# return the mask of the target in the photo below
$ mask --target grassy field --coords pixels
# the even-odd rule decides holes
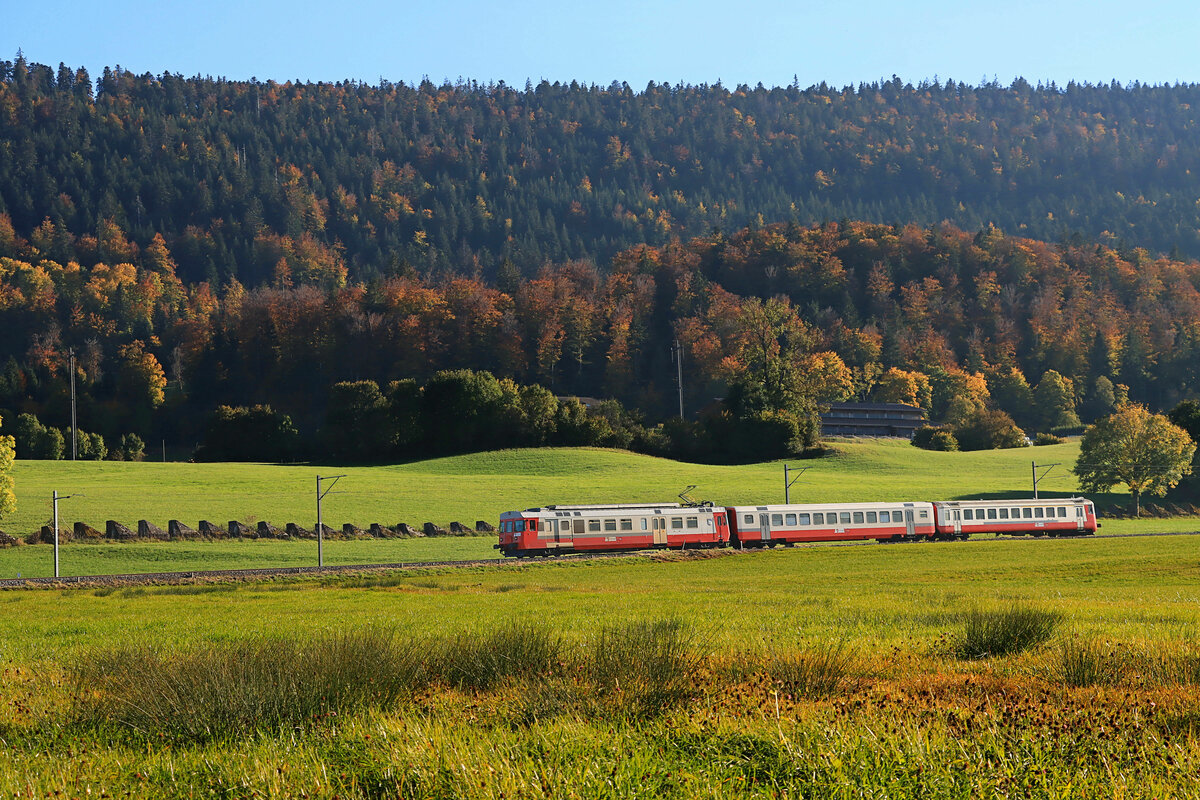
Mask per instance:
[[[0,708],[0,796],[192,796],[423,797],[1197,797],[1200,762],[1200,560],[1191,537],[1143,538],[800,548],[695,559],[517,565],[353,579],[290,579],[254,584],[0,593],[0,672],[7,700]],[[205,684],[198,713],[230,704],[234,686],[262,681],[251,654],[264,642],[300,642],[299,650],[270,649],[271,658],[291,658],[286,674],[333,682],[348,668],[311,670],[329,636],[372,630],[390,630],[404,647],[368,678],[382,687],[388,665],[405,667],[411,691],[264,728],[244,711],[215,732],[186,732],[150,699],[129,699],[144,673],[159,676],[195,663],[226,670],[226,685]],[[965,611],[1009,609],[1016,604],[1057,618],[1051,640],[1010,655],[967,660],[956,653]],[[642,624],[665,620],[682,629],[682,679],[665,668],[676,656],[640,639],[609,684],[594,676],[601,643]],[[532,669],[491,637],[517,621],[562,643],[558,655]],[[676,692],[647,693],[637,668],[648,662]],[[499,683],[469,682],[494,650],[502,657]],[[1082,652],[1104,667],[1081,677],[1065,666]],[[189,688],[182,679],[154,689],[178,700]],[[447,678],[453,658],[472,664],[457,684]],[[413,650],[444,655],[420,662],[433,676],[412,669]],[[253,691],[259,712],[277,677]],[[122,724],[131,708],[143,716]]]
[[[77,519],[101,530],[109,518],[133,528],[144,518],[164,529],[171,518],[194,526],[203,518],[223,526],[229,521],[315,524],[315,476],[345,474],[323,505],[323,519],[330,526],[434,522],[445,527],[453,519],[471,526],[477,519],[495,523],[501,512],[545,503],[622,502],[672,499],[688,485],[698,484],[693,496],[728,504],[783,502],[782,462],[734,466],[693,465],[617,451],[590,449],[539,449],[485,453],[392,466],[350,468],[245,464],[217,464],[19,461],[15,468],[19,510],[0,524],[0,530],[22,536],[51,520],[51,491],[74,496],[60,503],[60,522],[67,528]],[[817,499],[840,501],[1025,496],[1030,492],[1030,462],[1060,463],[1039,486],[1044,497],[1078,492],[1070,467],[1078,455],[1078,443],[1018,450],[950,453],[924,452],[900,441],[849,441],[836,443],[837,456],[792,463],[808,469],[790,491],[793,502]],[[203,543],[69,545],[61,556],[62,575],[314,564],[314,542],[209,542]],[[491,540],[469,540],[333,542],[326,548],[326,563],[343,564],[492,557]],[[47,546],[0,551],[0,577],[32,577],[53,574]],[[1103,534],[1198,530],[1200,521],[1190,518],[1106,521]]]

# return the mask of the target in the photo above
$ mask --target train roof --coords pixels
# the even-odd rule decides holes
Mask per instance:
[[[780,511],[814,511],[819,512],[831,509],[836,510],[867,510],[890,509],[900,507],[922,508],[929,509],[933,504],[926,501],[877,501],[879,502],[851,503],[822,502],[798,504],[754,505],[731,506],[736,512],[761,511],[775,512]]]
[[[948,506],[988,506],[1033,505],[1046,505],[1058,503],[1073,503],[1090,502],[1086,497],[1059,498],[1020,498],[998,499],[976,499],[932,501],[937,505]]]

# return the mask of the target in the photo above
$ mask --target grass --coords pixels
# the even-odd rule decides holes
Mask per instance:
[[[955,648],[959,658],[976,659],[1010,655],[1024,652],[1047,642],[1052,636],[1061,619],[1061,613],[1015,604],[1003,609],[987,609],[973,608],[965,614],[964,631]]]
[[[692,465],[612,450],[550,448],[486,453],[391,466],[351,468],[230,464],[18,461],[14,471],[18,496],[18,512],[0,522],[0,529],[20,536],[50,522],[52,489],[73,497],[60,503],[60,518],[65,528],[78,519],[102,530],[108,518],[133,527],[144,518],[164,529],[173,517],[195,527],[202,518],[223,525],[228,521],[314,524],[316,474],[347,474],[324,503],[323,519],[336,527],[347,521],[364,528],[374,521],[386,524],[485,520],[494,523],[502,511],[555,502],[620,502],[671,499],[688,484],[700,484],[695,496],[727,503],[754,503],[782,501],[782,462],[729,466]],[[1028,494],[1030,450],[941,453],[918,450],[901,441],[837,441],[838,456],[804,463],[810,468],[790,492],[793,500],[829,499],[833,501],[1020,496]],[[62,572],[68,575],[247,567],[310,565],[315,561],[315,542],[233,542],[67,545],[62,552]],[[426,540],[334,541],[326,546],[327,563],[338,564],[494,557],[491,536]],[[53,574],[49,545],[0,550],[0,578]],[[1066,467],[1079,455],[1077,442],[1037,448],[1038,459],[1063,462],[1039,487],[1047,495],[1070,495],[1078,490]],[[1105,521],[1102,533],[1196,531],[1200,522],[1192,518]]]
[[[1193,797],[1200,760],[1200,689],[1187,671],[1200,623],[1200,574],[1190,538],[1136,538],[780,550],[699,560],[552,563],[396,576],[383,580],[291,579],[264,584],[0,593],[0,678],[6,690],[0,709],[0,796],[36,795],[168,797],[198,796],[421,797],[691,796],[950,797],[983,796]],[[962,632],[966,610],[1016,606],[1060,613],[1073,634],[1144,655],[1145,670],[1123,670],[1115,680],[1072,687],[1053,672],[1058,646],[982,660],[961,660],[935,645]],[[71,717],[75,686],[92,690],[93,714]]]

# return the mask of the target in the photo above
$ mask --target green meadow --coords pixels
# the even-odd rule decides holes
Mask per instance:
[[[668,501],[692,484],[694,497],[726,504],[783,502],[783,461],[735,466],[696,465],[611,450],[554,448],[492,452],[388,466],[351,467],[221,464],[19,461],[14,469],[18,498],[18,511],[0,522],[0,529],[20,537],[52,520],[51,492],[72,496],[58,504],[63,527],[79,520],[101,530],[110,518],[133,528],[144,518],[164,529],[172,518],[194,527],[203,519],[223,526],[231,520],[314,526],[316,475],[344,475],[323,502],[323,521],[330,526],[436,522],[443,527],[453,520],[472,526],[477,519],[495,523],[503,511],[551,503]],[[1044,495],[1069,495],[1079,490],[1069,469],[1078,455],[1078,443],[1017,450],[952,453],[925,452],[900,441],[837,441],[835,456],[791,462],[792,468],[806,469],[791,488],[792,502],[812,500],[850,501],[1025,496],[1031,491],[1031,462],[1058,463],[1038,487]],[[236,541],[67,545],[62,554],[62,574],[80,574],[310,565],[315,562],[315,543]],[[457,539],[330,542],[325,552],[328,564],[360,564],[492,557],[489,537]],[[52,575],[46,545],[0,551],[0,577]],[[1192,531],[1199,527],[1193,518],[1109,520],[1101,533]],[[1124,502],[1114,495],[1098,501]]]
[[[1069,539],[990,539],[960,543],[831,546],[693,555],[662,553],[583,562],[545,560],[173,586],[0,591],[0,797],[459,798],[643,797],[966,798],[1037,797],[1200,798],[1200,551],[1192,535]],[[64,502],[64,521],[140,520],[311,522],[315,474],[346,474],[324,506],[329,525],[491,519],[502,511],[542,503],[668,499],[692,483],[695,497],[731,503],[781,501],[782,462],[731,467],[695,466],[601,449],[502,452],[370,469],[249,465],[18,463],[19,515],[0,524],[15,533],[43,522],[50,490],[83,495]],[[930,454],[899,443],[840,442],[837,456],[793,464],[808,469],[792,489],[792,499],[854,500],[1024,495],[1031,462],[1064,462],[1041,485],[1046,494],[1072,494],[1075,445],[990,453]],[[314,542],[238,541],[65,545],[65,574],[313,563]],[[491,556],[491,536],[327,542],[327,563],[456,560]],[[0,550],[0,576],[48,574],[50,547],[41,545]],[[1107,521],[1103,533],[1191,531],[1195,519]]]

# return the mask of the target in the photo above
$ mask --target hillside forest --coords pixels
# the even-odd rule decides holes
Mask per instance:
[[[0,414],[25,456],[62,454],[72,362],[88,457],[139,457],[146,442],[165,442],[176,454],[227,455],[250,426],[278,444],[238,457],[379,459],[510,444],[598,443],[701,458],[732,457],[732,441],[815,445],[814,411],[827,402],[854,398],[920,404],[936,422],[961,423],[986,412],[1004,411],[1027,431],[1073,430],[1128,398],[1162,410],[1196,393],[1200,252],[1192,86],[1050,86],[888,82],[841,89],[649,85],[645,90],[545,83],[519,91],[503,85],[301,84],[142,75],[107,68],[94,85],[86,70],[29,64],[0,61]],[[476,420],[457,438],[439,440],[440,415],[452,407]],[[357,450],[338,445],[369,422],[373,440]],[[675,357],[682,358],[684,420],[678,418]]]

